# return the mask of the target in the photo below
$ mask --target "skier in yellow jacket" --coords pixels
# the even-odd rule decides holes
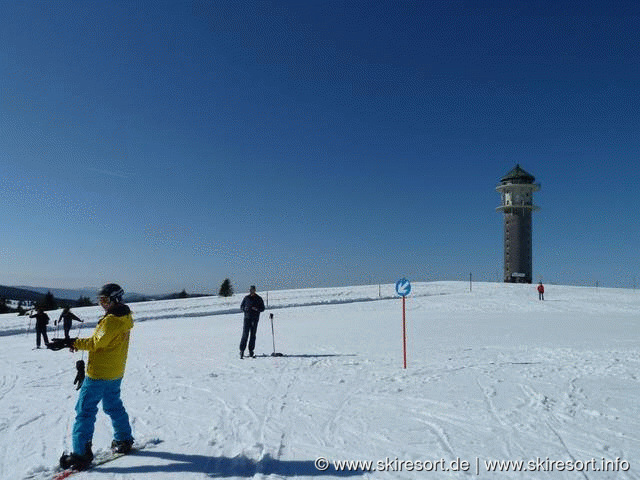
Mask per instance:
[[[107,284],[99,291],[99,301],[106,314],[101,318],[91,337],[87,338],[69,339],[67,345],[73,350],[85,350],[89,352],[86,376],[81,388],[76,406],[76,416],[73,432],[73,450],[71,454],[63,454],[60,460],[61,467],[82,470],[88,468],[93,458],[91,445],[99,402],[101,401],[104,412],[110,416],[114,430],[114,439],[111,446],[113,451],[126,454],[132,449],[133,439],[129,418],[120,397],[120,388],[125,369],[129,345],[130,331],[133,327],[132,311],[121,301],[124,292],[118,284]]]

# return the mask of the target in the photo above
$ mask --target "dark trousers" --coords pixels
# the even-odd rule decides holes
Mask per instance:
[[[240,344],[240,351],[243,353],[247,345],[247,339],[249,343],[248,345],[249,352],[253,352],[255,347],[257,327],[258,325],[258,319],[245,318],[242,336]]]
[[[544,293],[540,292],[539,293],[539,300],[544,300]]]
[[[73,321],[69,320],[70,321],[64,320],[63,326],[65,339],[69,339],[70,338],[69,333],[72,327],[72,322]]]
[[[38,348],[40,347],[41,343],[41,335],[43,338],[46,346],[49,342],[47,332],[47,327],[45,326],[42,327],[36,326],[36,344]]]

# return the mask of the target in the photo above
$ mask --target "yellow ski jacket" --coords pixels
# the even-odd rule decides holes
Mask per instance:
[[[122,378],[124,374],[128,352],[130,331],[133,327],[133,319],[129,307],[123,304],[118,304],[110,308],[99,322],[90,338],[77,338],[73,345],[75,349],[89,351],[87,370],[86,375],[92,379],[111,380]]]

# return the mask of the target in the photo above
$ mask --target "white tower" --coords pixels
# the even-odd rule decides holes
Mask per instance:
[[[535,183],[535,177],[523,170],[520,166],[516,166],[502,178],[496,190],[501,193],[501,205],[495,209],[504,213],[504,282],[511,283],[532,283],[532,211],[540,209],[533,202],[533,192],[540,190],[540,185]]]

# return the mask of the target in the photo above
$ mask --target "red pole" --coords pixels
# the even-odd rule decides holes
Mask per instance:
[[[403,317],[403,345],[404,365],[404,369],[408,368],[407,367],[407,362],[406,341],[406,324],[405,303],[405,296],[402,297]]]

